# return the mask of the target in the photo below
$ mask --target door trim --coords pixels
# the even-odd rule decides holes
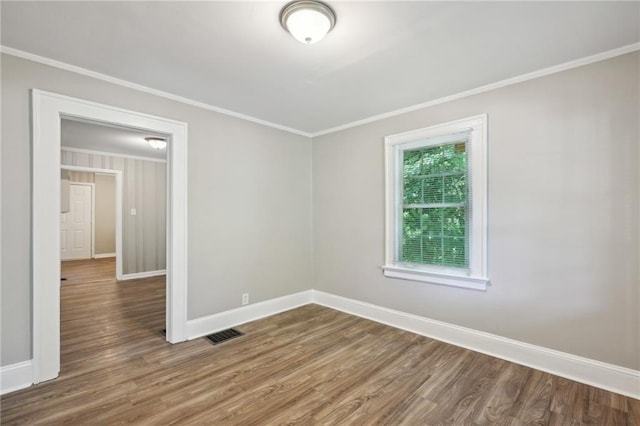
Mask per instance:
[[[116,249],[115,253],[116,261],[116,280],[123,280],[123,267],[122,258],[123,254],[122,241],[122,208],[123,186],[123,171],[115,169],[107,169],[68,165],[60,165],[60,169],[64,170],[93,173],[106,174],[114,176],[115,180],[115,243]],[[93,217],[94,225],[92,239],[92,258],[107,257],[112,257],[108,256],[95,255],[95,192],[94,194]]]
[[[167,214],[166,334],[168,342],[175,343],[186,340],[187,294],[187,129],[186,123],[39,90],[31,89],[32,125],[32,238],[31,242],[32,258],[32,325],[33,382],[37,383],[57,377],[60,367],[60,237],[59,233],[61,148],[60,135],[62,118],[81,119],[145,130],[166,135],[170,142],[167,146]]]

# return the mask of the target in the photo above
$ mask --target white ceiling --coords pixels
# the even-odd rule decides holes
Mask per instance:
[[[61,144],[63,147],[120,154],[132,156],[160,159],[166,159],[166,148],[161,150],[157,150],[153,148],[145,141],[144,137],[162,137],[162,135],[137,130],[128,128],[105,125],[90,122],[65,119],[61,119]]]
[[[70,64],[311,134],[366,118],[419,104],[541,69],[640,42],[640,2],[361,2],[327,1],[337,13],[337,26],[322,42],[306,46],[292,39],[281,27],[277,16],[286,1],[274,2],[1,2],[2,45]]]

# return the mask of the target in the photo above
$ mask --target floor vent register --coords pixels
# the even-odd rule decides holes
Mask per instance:
[[[244,335],[245,334],[235,329],[231,328],[226,330],[221,331],[205,336],[205,338],[209,340],[212,344],[216,345],[237,337]]]

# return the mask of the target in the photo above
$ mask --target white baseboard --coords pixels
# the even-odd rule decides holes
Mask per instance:
[[[313,303],[321,305],[445,342],[550,373],[559,376],[638,399],[640,399],[640,371],[626,368],[570,354],[451,324],[394,310],[379,306],[311,289]]]
[[[95,259],[106,258],[116,257],[116,253],[102,253],[100,254],[94,254],[93,258]]]
[[[232,327],[308,304],[314,303],[458,346],[516,363],[637,399],[640,399],[640,371],[626,368],[562,352],[467,328],[331,294],[316,290],[309,290],[245,306],[205,317],[187,321],[187,338],[190,340]],[[33,383],[32,363],[30,360],[0,368],[0,393],[3,394],[28,387]]]
[[[187,320],[187,339],[190,340],[245,323],[266,317],[304,305],[311,303],[312,298],[311,295],[312,290],[309,290],[277,298],[244,306],[238,308],[212,315],[192,320]]]
[[[144,272],[136,273],[123,274],[118,280],[120,281],[136,279],[145,278],[163,275],[166,275],[166,270],[158,270],[154,271],[148,271]]]
[[[29,360],[6,366],[0,367],[0,394],[5,394],[25,388],[30,387],[33,383],[33,376],[32,361]]]

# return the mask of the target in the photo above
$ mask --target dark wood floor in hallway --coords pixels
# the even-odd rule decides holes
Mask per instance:
[[[2,425],[27,424],[100,425],[104,424],[265,425],[293,424],[316,425],[443,425],[527,425],[640,425],[639,401],[322,307],[309,305],[237,327],[246,335],[215,346],[201,338],[173,346],[165,342],[160,330],[164,327],[165,291],[163,276],[124,282],[115,282],[113,259],[64,262],[61,304],[62,335],[61,373],[58,379],[3,396],[0,417]]]

